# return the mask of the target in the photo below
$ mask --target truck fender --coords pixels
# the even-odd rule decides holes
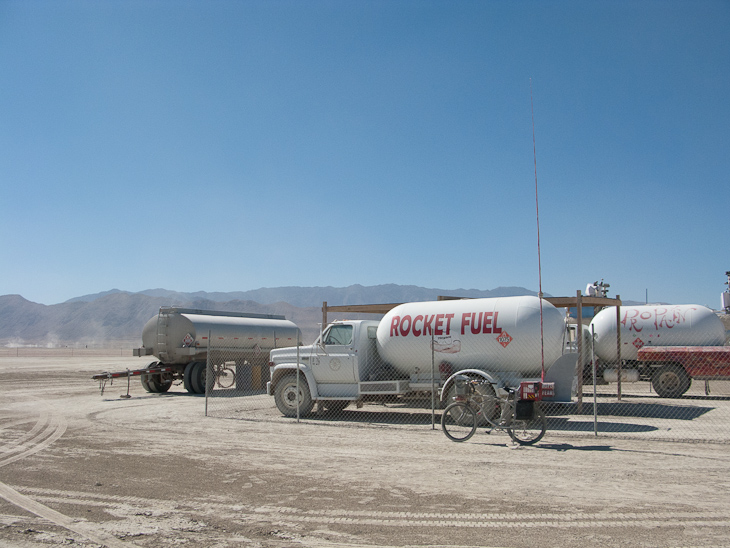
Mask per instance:
[[[472,377],[476,376],[481,377],[493,384],[498,385],[500,381],[489,372],[477,369],[464,369],[453,374],[445,381],[441,391],[440,400],[441,402],[445,402],[450,389],[454,382],[454,377],[461,375],[466,375]]]
[[[304,376],[308,385],[312,399],[317,401],[318,397],[317,384],[309,367],[305,364],[287,363],[276,365],[271,371],[271,380],[267,384],[267,391],[268,395],[273,396],[276,388],[276,385],[281,378],[290,373],[294,373],[298,369]]]

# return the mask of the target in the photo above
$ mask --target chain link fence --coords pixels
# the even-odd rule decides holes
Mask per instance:
[[[450,314],[392,314],[381,320],[334,321],[315,342],[275,349],[270,355],[276,366],[269,368],[269,354],[239,351],[223,338],[212,337],[208,354],[206,389],[206,414],[212,417],[264,421],[299,421],[343,426],[440,429],[444,407],[455,399],[457,374],[484,381],[480,389],[497,403],[510,387],[518,389],[523,381],[554,383],[554,394],[538,404],[546,416],[547,440],[552,436],[607,436],[676,441],[730,442],[730,346],[726,345],[726,330],[715,314],[702,307],[624,307],[604,310],[579,332],[575,326],[567,329],[564,313],[549,309],[541,319],[531,310],[501,311],[498,315],[461,304]],[[492,428],[482,416],[480,426]],[[483,416],[495,411],[482,407]],[[493,433],[506,436],[498,427]]]

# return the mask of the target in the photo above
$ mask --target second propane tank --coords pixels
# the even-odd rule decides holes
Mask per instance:
[[[644,346],[710,346],[723,345],[725,341],[725,329],[722,322],[712,310],[700,305],[689,304],[685,305],[658,305],[624,306],[620,307],[621,345],[621,360],[636,360],[638,350]],[[618,359],[616,307],[609,307],[600,311],[590,323],[595,333],[595,341],[594,350],[597,356],[607,362],[614,362]]]

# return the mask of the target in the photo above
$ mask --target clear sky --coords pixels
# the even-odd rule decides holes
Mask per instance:
[[[531,93],[534,106],[543,292],[566,297],[603,277],[625,299],[705,304],[718,309],[730,260],[730,99],[730,2],[722,0],[662,1],[277,1],[0,1],[0,233],[3,243],[0,295],[17,294],[46,305],[114,288],[135,291],[158,287],[181,291],[232,291],[281,286],[338,286],[395,283],[448,289],[517,286],[539,289]]]

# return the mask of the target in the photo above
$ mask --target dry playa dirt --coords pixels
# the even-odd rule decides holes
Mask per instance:
[[[730,546],[730,444],[662,442],[572,435],[550,431],[537,446],[512,448],[507,437],[479,434],[462,445],[448,441],[439,430],[365,427],[349,424],[300,424],[284,418],[264,422],[204,417],[205,398],[189,395],[179,387],[164,395],[147,394],[136,378],[131,381],[131,398],[125,399],[126,383],[116,383],[101,396],[90,375],[101,371],[141,367],[138,359],[118,357],[0,357],[0,547],[25,548],[64,545],[87,547],[293,547],[332,548],[380,546],[479,547],[584,546],[707,547]]]

